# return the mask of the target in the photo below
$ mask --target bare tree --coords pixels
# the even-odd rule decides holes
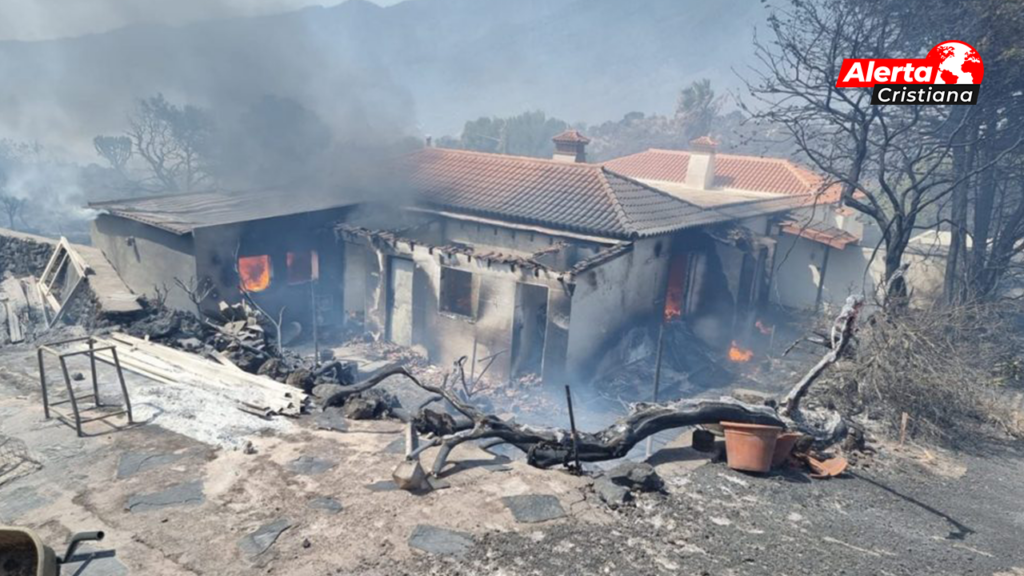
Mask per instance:
[[[16,219],[22,216],[26,202],[25,198],[18,198],[5,193],[0,193],[0,205],[8,218],[10,228],[14,228],[16,224]]]
[[[196,190],[211,179],[207,158],[213,124],[207,113],[198,107],[187,105],[180,107],[168,102],[161,94],[138,101],[135,111],[129,115],[129,128],[126,135],[131,141],[134,151],[146,164],[150,174],[143,182],[150,190],[170,192]]]
[[[194,277],[190,277],[187,282],[175,277],[174,282],[181,290],[185,292],[189,300],[195,306],[197,318],[203,319],[206,316],[202,310],[202,303],[215,291],[215,286],[212,280],[208,276],[199,281]],[[163,299],[166,300],[166,287]]]
[[[124,136],[107,136],[101,135],[94,137],[93,142],[96,152],[103,158],[108,161],[112,168],[121,176],[126,178],[126,166],[132,155],[132,151],[133,147],[131,138]]]
[[[981,0],[949,6],[947,10],[933,11],[926,28],[966,34],[984,56],[985,74],[981,96],[953,151],[952,170],[970,173],[976,165],[982,170],[957,186],[950,199],[947,216],[942,214],[950,229],[951,239],[948,253],[944,289],[948,303],[959,303],[997,295],[1002,282],[1013,268],[1013,261],[1020,255],[1024,232],[1024,151],[1020,148],[1024,127],[1024,74],[1022,66],[1024,43],[1019,33],[1024,24],[1024,0]]]
[[[948,107],[929,105],[878,106],[870,104],[870,89],[835,88],[841,63],[845,58],[889,58],[920,53],[922,40],[918,27],[918,12],[895,0],[865,3],[852,0],[794,0],[769,16],[769,40],[755,39],[755,50],[762,66],[753,70],[746,84],[754,101],[744,107],[755,118],[781,128],[803,156],[827,177],[827,183],[839,187],[844,204],[870,217],[880,230],[885,272],[883,284],[890,288],[887,296],[903,302],[908,290],[903,275],[897,276],[910,240],[919,229],[936,225],[939,203],[971,176],[991,165],[992,161],[955,171],[949,169],[953,152],[974,112],[970,107]],[[924,3],[912,5],[927,10]]]

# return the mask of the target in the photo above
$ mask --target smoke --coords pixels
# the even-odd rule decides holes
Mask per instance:
[[[140,3],[128,1],[98,0],[74,4],[87,4],[97,12],[93,17],[113,22],[159,22],[117,30],[103,35],[35,43],[0,42],[0,77],[5,78],[5,88],[0,95],[0,135],[25,141],[39,141],[53,149],[64,148],[79,160],[95,160],[90,141],[95,134],[119,134],[125,127],[125,117],[137,99],[161,93],[174,103],[198,105],[229,121],[267,96],[293,100],[321,117],[341,141],[401,138],[415,125],[411,93],[390,78],[385,69],[352,61],[348,45],[370,39],[356,38],[358,30],[345,30],[344,11],[381,9],[358,0],[330,10],[314,8],[277,16],[205,21],[178,28],[166,25],[196,14],[200,5],[205,16],[237,14],[239,0]],[[74,18],[75,9],[66,18],[55,18],[52,25],[59,30],[63,21]],[[291,0],[267,0],[261,6],[282,6]]]
[[[128,178],[117,179],[93,148],[95,135],[124,135],[139,101],[161,93],[172,106],[200,108],[211,121],[211,133],[202,151],[212,177],[197,189],[268,189],[362,196],[386,175],[385,161],[405,148],[415,132],[415,106],[410,91],[392,79],[385,67],[352,56],[373,39],[351,25],[353,11],[372,13],[382,8],[358,0],[330,9],[316,7],[275,16],[202,21],[179,27],[170,26],[191,20],[291,8],[303,0],[266,0],[254,3],[233,0],[142,3],[126,0],[73,1],[27,6],[12,20],[41,35],[148,22],[100,35],[40,42],[0,42],[0,74],[6,87],[0,91],[0,139],[31,143],[49,154],[47,161],[20,158],[6,161],[7,185],[1,192],[30,199],[18,227],[50,235],[70,229],[83,232],[89,215],[80,209],[86,202],[166,190],[126,185],[126,180],[141,182],[148,167],[137,155],[128,163]],[[43,214],[44,196],[52,213]],[[79,14],[86,4],[88,15]]]

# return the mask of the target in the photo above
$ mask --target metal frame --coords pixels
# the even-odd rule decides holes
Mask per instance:
[[[83,437],[82,424],[124,414],[127,414],[129,425],[134,423],[130,399],[115,345],[97,346],[97,340],[91,336],[64,340],[39,346],[37,350],[37,357],[45,418],[50,419],[52,410],[64,424],[72,425],[70,418],[53,407],[70,402],[74,418],[73,425],[79,437]],[[82,419],[82,411],[79,406],[80,401],[91,398],[95,405],[93,409],[102,407],[99,394],[96,367],[97,360],[115,366],[126,409],[121,411],[106,413],[92,418]],[[78,355],[89,355],[93,393],[76,397],[74,391],[68,369],[66,359]],[[59,360],[69,399],[56,402],[50,402],[47,386],[44,356],[44,352],[52,355]],[[56,347],[83,344],[86,346],[62,351]],[[96,353],[109,350],[112,360],[98,357]]]

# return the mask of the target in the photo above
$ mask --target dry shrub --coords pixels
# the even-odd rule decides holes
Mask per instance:
[[[1023,377],[1021,307],[1015,302],[999,302],[907,311],[897,315],[876,314],[859,332],[853,359],[838,364],[827,380],[825,397],[848,414],[864,414],[871,420],[881,421],[894,434],[898,433],[904,411],[910,416],[907,434],[943,443],[957,444],[976,435],[997,432],[1019,435],[1021,431],[1020,406],[1023,395],[1019,392]]]

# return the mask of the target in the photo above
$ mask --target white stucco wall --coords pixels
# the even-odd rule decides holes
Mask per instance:
[[[624,255],[603,264],[577,278],[576,288],[572,298],[572,311],[567,358],[567,368],[570,373],[584,369],[596,353],[608,344],[608,339],[639,319],[660,313],[670,258],[670,242],[668,238],[656,239],[642,239],[635,242],[633,250]]]
[[[794,309],[811,309],[814,305],[826,245],[789,235],[781,235],[776,254],[776,266],[770,295],[774,302]],[[884,276],[885,250],[880,248],[873,256],[874,247],[851,245],[841,250],[831,249],[822,292],[823,309],[830,310],[840,307],[850,294],[864,294],[870,303]],[[906,276],[912,292],[912,305],[925,306],[941,295],[945,265],[945,258],[938,254],[911,251],[905,253],[904,262],[910,264]]]

